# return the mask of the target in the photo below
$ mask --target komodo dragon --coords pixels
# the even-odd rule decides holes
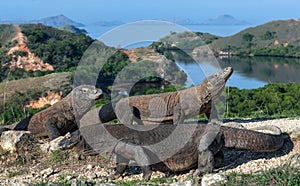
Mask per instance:
[[[10,130],[28,130],[37,137],[46,137],[48,136],[51,140],[61,135],[64,135],[69,132],[72,132],[78,129],[76,122],[76,119],[80,119],[91,107],[94,100],[99,99],[102,95],[102,90],[98,89],[93,86],[89,85],[82,85],[77,87],[76,87],[65,97],[61,100],[50,107],[42,111],[37,113],[30,117],[28,117],[17,123],[12,125],[4,126],[0,128],[0,136],[3,131]]]
[[[139,124],[172,123],[174,124],[183,123],[184,119],[204,113],[206,114],[208,118],[216,118],[218,114],[210,112],[215,100],[221,93],[227,81],[233,72],[232,67],[227,67],[222,71],[208,77],[201,83],[194,87],[179,91],[157,94],[134,96],[122,99],[116,104],[115,113],[119,120],[124,124],[132,124],[133,120]]]
[[[280,149],[283,145],[284,139],[279,128],[273,127],[276,134],[267,134],[251,130],[234,128],[223,126],[220,127],[218,122],[211,122],[207,125],[199,124],[190,124],[174,125],[170,124],[160,125],[134,125],[129,127],[122,124],[85,124],[80,127],[80,132],[88,144],[97,152],[101,154],[108,154],[112,153],[116,154],[117,160],[117,166],[116,171],[113,177],[118,178],[123,174],[130,160],[134,160],[141,167],[143,174],[143,179],[148,180],[151,176],[151,170],[174,172],[179,172],[197,168],[194,174],[195,176],[202,173],[211,172],[215,166],[214,162],[215,158],[214,155],[219,155],[222,147],[240,149],[261,152],[271,152]]]

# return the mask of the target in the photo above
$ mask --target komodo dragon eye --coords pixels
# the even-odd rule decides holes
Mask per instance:
[[[82,92],[85,93],[89,92],[88,91],[88,89],[86,88],[82,88]]]

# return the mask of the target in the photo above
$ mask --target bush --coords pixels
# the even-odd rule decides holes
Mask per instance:
[[[281,117],[292,117],[300,115],[300,85],[295,83],[290,83],[288,84],[269,84],[262,88],[246,90],[248,89],[239,90],[238,88],[232,87],[229,88],[228,102],[228,115],[225,117],[234,118],[250,118]]]

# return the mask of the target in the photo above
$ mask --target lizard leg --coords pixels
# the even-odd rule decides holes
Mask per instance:
[[[214,167],[214,157],[213,153],[210,150],[206,149],[208,150],[203,150],[198,152],[198,167],[194,173],[194,176],[198,176],[204,173],[211,172],[213,172],[212,171]]]
[[[221,150],[215,154],[214,157],[214,164],[216,165],[213,165],[217,168],[223,167],[224,165],[224,155],[222,151]]]
[[[127,159],[122,156],[117,154],[116,159],[116,169],[114,175],[111,176],[111,178],[116,179],[120,177],[125,171],[129,163],[129,159]]]
[[[198,148],[198,167],[193,176],[197,176],[203,173],[209,172],[213,172],[212,171],[215,165],[214,155],[218,153],[221,149],[223,145],[223,136],[221,132],[220,131],[220,126],[216,123],[208,123],[206,129],[205,128],[205,133],[202,137],[199,143]]]
[[[139,110],[137,109],[139,108],[133,107],[133,115],[134,113],[133,120],[139,125],[143,125],[143,123],[141,119],[141,115]]]
[[[211,122],[218,121],[218,113],[215,105],[212,101],[211,105],[211,109],[209,110],[205,113],[210,123]]]
[[[119,101],[116,105],[116,109],[115,109],[117,117],[120,121],[123,124],[128,125],[132,125],[133,121],[133,108],[129,105],[128,104],[126,101]]]
[[[57,124],[56,120],[52,118],[49,118],[46,122],[44,126],[45,126],[45,129],[49,138],[52,140],[60,136],[61,135],[58,129],[56,124]]]
[[[183,124],[184,122],[185,116],[183,110],[181,108],[180,104],[176,105],[178,106],[175,106],[173,113],[173,124]]]
[[[142,147],[125,143],[118,143],[114,150],[115,153],[120,155],[121,153],[123,157],[128,160],[133,160],[141,167],[143,174],[143,180],[149,180],[151,176],[152,172],[150,169],[150,161],[148,155],[147,155]]]

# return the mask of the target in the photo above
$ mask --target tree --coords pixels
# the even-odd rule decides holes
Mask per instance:
[[[252,34],[246,33],[243,35],[243,39],[248,42],[248,45],[247,46],[249,50],[249,53],[251,53],[251,49],[252,43],[251,43],[254,37]]]
[[[250,42],[253,40],[254,36],[252,34],[246,33],[242,36],[245,41]]]
[[[264,40],[269,40],[274,39],[276,32],[266,31],[266,33],[262,36],[260,37]]]

